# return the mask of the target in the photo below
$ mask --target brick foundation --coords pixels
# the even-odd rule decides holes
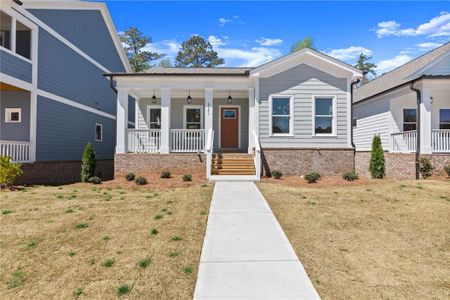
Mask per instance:
[[[263,169],[265,175],[269,175],[274,170],[279,170],[285,175],[303,175],[313,171],[317,171],[322,175],[339,175],[339,176],[348,171],[352,171],[354,167],[354,149],[278,149],[272,148],[270,149],[262,149]]]
[[[386,178],[399,179],[415,179],[415,153],[393,153],[385,152]],[[371,153],[369,151],[365,152],[356,152],[355,159],[355,170],[361,177],[370,178],[369,165]],[[435,168],[434,174],[439,175],[444,175],[443,166],[450,163],[450,154],[433,154],[431,155],[422,155],[422,156],[431,158],[432,163]]]
[[[80,181],[81,165],[81,161],[63,161],[59,162],[38,162],[30,164],[22,164],[23,175],[19,179],[19,184],[62,184],[78,182]],[[105,180],[113,179],[114,165],[114,160],[98,160],[96,163],[96,175]]]
[[[180,153],[162,154],[140,153],[127,153],[123,154],[116,154],[114,164],[114,176],[122,176],[130,172],[138,174],[143,174],[157,172],[164,170],[168,170],[172,172],[176,171],[180,172],[185,171],[191,174],[206,173],[205,155],[201,154],[200,157],[193,153]]]

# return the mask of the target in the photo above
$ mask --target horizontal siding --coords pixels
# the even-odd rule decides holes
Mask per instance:
[[[108,29],[99,10],[73,10],[31,9],[28,11],[34,15],[95,60],[112,72],[123,72],[125,70]]]
[[[366,150],[371,149],[371,146],[374,135],[380,135],[383,147],[386,151],[389,147],[390,127],[392,120],[389,103],[389,99],[382,99],[380,100],[361,103],[354,106],[354,117],[357,121],[357,126],[353,128],[354,136],[354,142],[357,150]]]
[[[21,141],[29,141],[30,133],[30,93],[25,91],[21,92],[17,91],[0,91],[0,140]],[[21,108],[21,123],[5,123],[5,108]]]
[[[38,88],[43,90],[71,100],[114,115],[116,111],[116,95],[110,87],[109,82],[103,75],[103,71],[62,43],[43,29],[39,30],[39,49]]]
[[[303,64],[289,70],[275,75],[269,78],[260,78],[260,85],[259,126],[259,134],[262,147],[294,148],[298,147],[313,148],[334,148],[338,147],[342,148],[347,147],[348,127],[347,129],[348,119],[347,83],[346,79],[338,78]],[[294,125],[293,132],[295,136],[283,137],[270,136],[269,120],[270,116],[269,105],[269,98],[271,94],[294,95],[293,111]],[[337,97],[337,136],[333,137],[316,137],[312,135],[313,129],[313,102],[312,97],[315,95],[328,95]]]
[[[16,78],[30,83],[32,82],[32,64],[0,49],[0,72]]]
[[[38,95],[37,108],[37,161],[51,161],[74,160],[80,160],[85,146],[89,142],[91,143],[98,159],[112,159],[114,154],[115,144],[116,122],[114,120],[70,106],[39,96]],[[103,125],[103,142],[95,142],[95,123],[99,123]]]

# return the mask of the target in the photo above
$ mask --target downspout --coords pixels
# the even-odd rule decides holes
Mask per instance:
[[[353,104],[354,106],[353,99],[354,98],[353,96],[354,86],[360,82],[360,79],[355,80],[357,81],[351,83],[350,88],[350,99],[351,103],[350,108],[350,118],[351,126],[350,130],[351,142],[351,146],[352,146],[354,151],[353,160],[353,169],[355,172],[356,164],[356,147],[354,143],[353,126]]]
[[[118,91],[115,87],[113,83],[113,76],[111,75],[109,76],[110,80],[110,86],[113,91],[114,91],[117,95]]]
[[[416,144],[415,163],[415,167],[416,179],[420,179],[419,167],[420,149],[420,140],[421,135],[420,133],[421,123],[420,121],[421,111],[420,107],[421,103],[421,93],[420,89],[415,88],[414,85],[415,81],[410,82],[410,88],[411,90],[416,92],[416,107],[417,105],[416,112],[417,110],[416,119],[416,131],[417,129]]]

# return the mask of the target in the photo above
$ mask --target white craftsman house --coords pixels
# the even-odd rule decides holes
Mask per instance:
[[[339,173],[345,169],[353,170],[353,149],[351,143],[351,102],[350,89],[351,83],[361,76],[361,72],[353,67],[312,49],[304,49],[255,68],[153,68],[144,73],[105,73],[115,83],[117,101],[116,173],[136,171],[144,172],[156,169],[186,167],[191,170],[200,167],[212,179],[216,175],[248,175],[258,179],[262,173],[278,168],[286,174],[302,174],[314,170],[326,173]],[[129,96],[136,99],[135,129],[127,125]]]

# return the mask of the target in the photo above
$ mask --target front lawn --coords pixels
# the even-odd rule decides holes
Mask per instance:
[[[329,186],[325,188],[318,188],[313,185],[298,187],[292,187],[269,183],[260,183],[259,187],[266,198],[299,257],[317,290],[323,299],[448,299],[450,292],[450,181],[431,181],[387,181],[369,182],[364,185],[357,183],[344,186]]]
[[[192,299],[213,185],[199,185],[177,189],[153,190],[112,188],[102,185],[75,184],[58,187],[32,187],[19,191],[0,191],[0,254],[0,293],[3,299],[78,299],[110,299],[120,297],[127,297],[135,299]]]

